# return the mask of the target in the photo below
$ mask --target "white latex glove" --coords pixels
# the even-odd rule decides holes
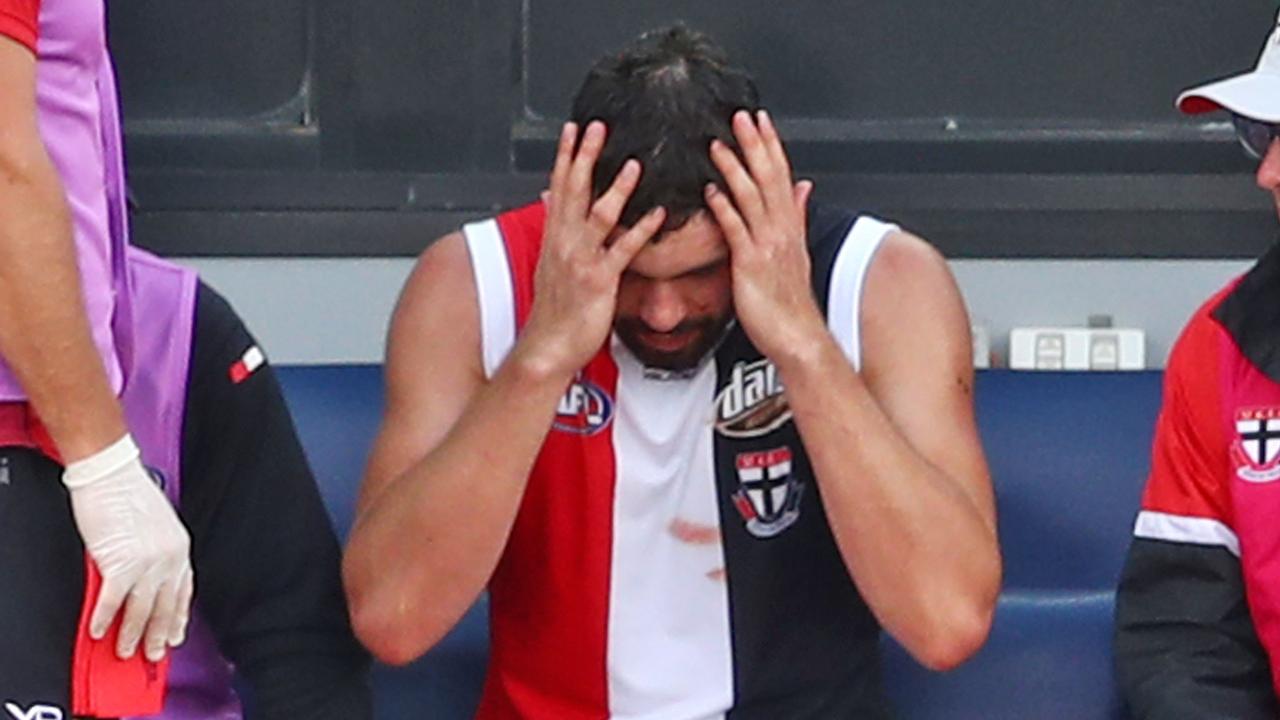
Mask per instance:
[[[162,659],[168,646],[181,645],[185,635],[193,589],[193,571],[189,560],[190,537],[170,503],[141,463],[139,450],[128,434],[119,441],[90,457],[71,464],[64,470],[63,481],[70,493],[73,514],[83,542],[104,580],[90,620],[90,636],[99,640],[106,634],[123,603],[124,611],[116,652],[123,660],[132,657],[145,630],[145,654],[153,663]]]

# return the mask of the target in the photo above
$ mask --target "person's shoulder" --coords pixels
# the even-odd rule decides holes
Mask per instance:
[[[1202,322],[1215,322],[1230,339],[1243,357],[1269,376],[1280,379],[1280,245],[1277,245],[1256,262],[1252,268],[1214,295],[1196,315],[1208,315]]]
[[[243,321],[229,301],[219,292],[200,278],[197,285],[195,308],[195,331],[198,338],[209,339],[208,343],[196,343],[215,346],[234,336],[248,333]]]
[[[923,238],[901,228],[895,228],[886,231],[876,252],[875,262],[885,268],[895,276],[900,276],[903,281],[910,281],[914,279],[925,282],[941,273],[950,277],[950,271],[945,257],[933,245]]]
[[[468,253],[466,235],[461,229],[446,234],[431,242],[420,254],[402,289],[398,308],[412,310],[419,302],[438,303],[447,303],[453,289],[461,282],[471,282],[471,261]]]
[[[943,305],[958,305],[963,309],[960,293],[947,261],[937,249],[922,237],[896,227],[885,228],[867,268],[867,289],[865,297],[869,311],[898,316],[914,307],[936,311]]]

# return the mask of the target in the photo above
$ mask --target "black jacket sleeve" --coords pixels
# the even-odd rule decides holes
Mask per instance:
[[[1135,720],[1202,720],[1208,718],[1227,720],[1275,720],[1280,714],[1271,684],[1269,661],[1259,642],[1249,613],[1238,559],[1227,548],[1136,538],[1131,546],[1117,596],[1115,649],[1119,680]]]
[[[237,381],[232,368],[256,343],[227,302],[203,283],[199,289],[183,431],[181,513],[191,532],[198,607],[210,624],[222,651],[236,666],[250,693],[246,703],[251,720],[356,719],[372,717],[368,682],[369,657],[353,636],[340,577],[340,550],[272,369],[267,363]]]

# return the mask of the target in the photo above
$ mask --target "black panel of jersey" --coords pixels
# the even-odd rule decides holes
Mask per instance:
[[[772,428],[767,418],[783,410],[773,400],[758,403],[758,426],[748,421],[716,430],[715,461],[724,540],[735,663],[735,708],[728,714],[733,720],[834,719],[878,720],[893,717],[882,689],[879,646],[880,627],[850,577],[830,529],[810,463],[793,421]],[[858,215],[814,206],[810,208],[809,241],[815,295],[825,315],[831,272],[838,252]],[[771,384],[767,362],[737,325],[716,353],[719,395],[751,382]],[[749,484],[764,504],[752,506],[744,491]],[[741,467],[761,468],[761,472],[746,479]],[[789,464],[789,472],[774,475],[771,469]]]

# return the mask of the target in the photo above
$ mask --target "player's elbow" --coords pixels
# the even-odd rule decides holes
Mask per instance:
[[[388,665],[400,666],[411,662],[425,652],[427,646],[415,641],[395,609],[396,603],[387,597],[386,588],[369,583],[370,577],[362,571],[349,552],[344,560],[343,578],[346,591],[350,621],[354,635],[375,658]]]
[[[393,666],[401,666],[409,664],[421,656],[426,650],[428,646],[414,640],[409,633],[384,610],[368,602],[362,602],[352,599],[350,603],[350,613],[353,632],[357,638],[376,659],[385,664]]]
[[[928,637],[922,639],[912,651],[913,656],[923,665],[932,671],[943,672],[955,669],[977,653],[985,643],[989,635],[994,617],[995,603],[963,603],[944,616],[937,619]]]

